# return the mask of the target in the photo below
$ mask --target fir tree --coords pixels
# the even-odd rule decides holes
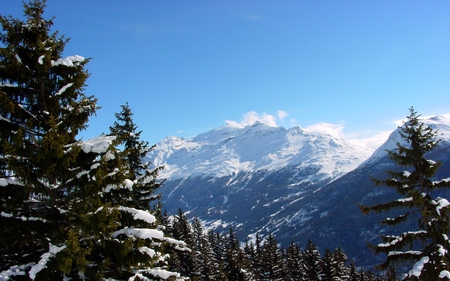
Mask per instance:
[[[122,148],[121,155],[125,160],[126,169],[130,174],[126,176],[133,182],[133,187],[130,197],[126,198],[129,202],[130,207],[134,207],[139,209],[146,210],[150,208],[151,201],[158,199],[160,196],[156,194],[156,190],[160,187],[163,181],[158,181],[158,173],[163,167],[158,167],[150,169],[151,162],[142,162],[146,155],[155,147],[151,146],[147,142],[140,140],[141,131],[137,131],[138,127],[134,122],[132,117],[133,113],[127,102],[126,104],[121,106],[122,109],[120,113],[116,113],[116,120],[110,128],[110,134],[116,137],[116,145]]]
[[[14,275],[24,274],[33,280],[38,274],[45,279],[58,279],[71,270],[69,264],[77,263],[81,268],[87,264],[85,257],[86,251],[81,250],[74,256],[67,255],[71,250],[67,243],[78,235],[73,230],[80,226],[80,214],[67,211],[83,207],[76,200],[84,196],[82,188],[73,179],[77,176],[81,158],[90,156],[79,156],[81,149],[76,136],[85,127],[89,117],[96,112],[96,99],[83,95],[83,88],[89,75],[84,68],[88,60],[80,56],[61,57],[68,40],[49,31],[54,22],[43,18],[45,1],[32,1],[24,6],[25,21],[4,16],[0,17],[2,28],[0,36],[0,142],[1,175],[0,184],[2,230],[0,240],[1,271],[10,272]],[[100,206],[94,196],[88,200],[93,208]],[[72,247],[77,248],[80,243],[74,242]]]
[[[320,280],[320,279],[322,275],[321,258],[320,253],[316,247],[312,242],[313,241],[309,240],[307,246],[303,251],[302,256],[303,254],[303,268],[302,268],[305,274],[304,279],[305,280],[307,281]]]
[[[302,252],[299,246],[295,243],[291,243],[286,249],[283,254],[286,271],[286,280],[302,280],[304,276],[304,273],[302,269],[303,259]]]
[[[333,263],[334,273],[335,275],[333,280],[337,281],[341,281],[348,280],[349,276],[349,268],[344,264],[347,262],[348,258],[341,248],[336,248],[334,252],[333,253]]]
[[[165,237],[162,231],[154,228],[155,217],[147,211],[137,209],[129,205],[134,183],[139,186],[139,181],[133,182],[134,173],[123,155],[115,146],[120,137],[104,136],[85,141],[77,139],[78,133],[85,128],[87,120],[97,110],[96,99],[82,94],[88,74],[84,67],[88,61],[80,56],[61,57],[67,40],[50,31],[53,21],[42,18],[46,2],[36,0],[24,5],[26,21],[4,17],[0,18],[2,26],[0,53],[0,151],[0,223],[4,227],[0,237],[0,276],[5,279],[70,280],[112,278],[116,279],[151,278],[155,279],[180,278],[178,273],[167,271],[164,267],[163,247],[169,244],[182,249],[185,243]],[[108,194],[113,190],[129,190],[113,198]]]
[[[239,240],[234,231],[230,226],[228,237],[226,241],[225,248],[225,260],[224,269],[227,274],[227,280],[248,280],[247,274],[248,264],[244,254],[240,246]]]
[[[277,242],[273,234],[269,234],[269,235],[264,243],[260,259],[262,280],[284,280],[284,269],[281,256],[281,252]]]
[[[413,269],[405,275],[408,280],[435,280],[450,275],[450,263],[448,254],[449,246],[448,238],[450,227],[448,209],[449,202],[442,197],[433,198],[433,192],[443,188],[448,188],[450,184],[448,180],[434,181],[433,178],[440,164],[426,158],[426,153],[434,149],[440,141],[436,139],[436,132],[430,126],[425,126],[414,109],[410,107],[410,113],[400,130],[400,134],[405,143],[397,143],[396,149],[388,152],[391,159],[400,166],[404,167],[406,171],[388,171],[390,178],[385,180],[374,179],[375,184],[394,188],[401,197],[397,200],[368,207],[361,205],[361,209],[364,213],[375,212],[383,212],[395,209],[404,210],[401,214],[393,218],[388,218],[380,223],[393,226],[404,223],[411,219],[418,220],[417,229],[405,232],[396,235],[382,236],[383,242],[377,245],[370,245],[375,252],[388,254],[385,262],[380,265],[380,269],[386,269],[393,265],[400,263],[405,264],[409,262],[415,263]]]

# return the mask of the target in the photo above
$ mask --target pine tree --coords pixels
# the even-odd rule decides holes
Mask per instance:
[[[214,257],[214,261],[211,274],[214,280],[226,280],[225,263],[225,250],[226,238],[220,233],[215,233],[212,229],[208,231],[208,240],[211,247],[213,251]]]
[[[115,144],[122,148],[121,154],[125,161],[126,169],[129,173],[128,178],[133,182],[133,188],[127,199],[129,201],[128,205],[139,209],[146,210],[150,208],[151,202],[160,198],[160,196],[156,194],[156,190],[160,187],[163,181],[158,181],[158,172],[164,168],[162,166],[150,169],[151,162],[142,162],[146,154],[152,150],[155,146],[150,146],[148,142],[140,140],[141,131],[137,131],[137,126],[132,119],[133,113],[127,102],[126,104],[121,106],[122,109],[120,113],[116,113],[116,120],[110,128],[110,134],[117,137]],[[120,190],[116,191],[111,191],[111,193],[122,192]]]
[[[240,242],[233,229],[230,227],[228,236],[226,241],[225,248],[225,260],[224,269],[227,274],[227,280],[247,280],[247,274],[248,261],[246,260],[241,248],[240,247]]]
[[[388,254],[384,263],[380,265],[380,269],[386,269],[395,264],[413,262],[415,266],[407,274],[407,280],[437,280],[441,277],[450,276],[449,244],[448,237],[450,229],[448,207],[449,203],[446,199],[439,197],[432,199],[435,191],[444,188],[448,188],[450,184],[449,180],[433,181],[434,176],[440,164],[426,158],[426,154],[435,148],[439,142],[436,138],[436,132],[430,126],[425,126],[414,109],[410,107],[410,113],[400,130],[400,135],[406,144],[398,143],[396,149],[388,152],[391,160],[407,170],[401,172],[393,171],[388,171],[390,178],[385,180],[373,180],[378,185],[394,188],[401,197],[397,200],[368,207],[361,205],[361,209],[364,213],[375,212],[383,212],[395,209],[404,210],[401,214],[393,218],[388,218],[380,223],[395,226],[411,220],[418,220],[417,229],[405,232],[396,235],[382,236],[383,242],[377,245],[370,245],[375,252]]]
[[[278,243],[273,234],[269,234],[263,245],[263,247],[260,259],[261,265],[261,270],[262,280],[284,280],[284,271],[280,248],[278,247]]]
[[[24,6],[25,21],[4,16],[0,17],[2,28],[0,36],[0,148],[1,169],[0,178],[1,213],[0,222],[3,227],[0,239],[0,271],[11,272],[12,276],[23,274],[28,275],[33,280],[38,274],[48,279],[59,279],[69,270],[72,258],[81,266],[86,264],[85,251],[79,251],[74,257],[67,257],[71,247],[67,244],[76,234],[72,230],[78,226],[80,213],[68,212],[72,208],[83,208],[73,198],[81,198],[84,192],[73,179],[77,177],[80,158],[92,156],[79,156],[81,149],[76,136],[86,125],[87,119],[97,110],[96,99],[83,95],[83,88],[89,75],[84,68],[88,60],[80,56],[61,57],[68,40],[49,31],[54,21],[43,19],[45,1],[32,1]],[[95,196],[87,201],[95,206]],[[79,242],[74,242],[73,247],[78,247]]]
[[[344,281],[349,279],[349,268],[344,264],[347,262],[348,258],[347,256],[340,247],[337,247],[333,253],[333,263],[334,271],[335,275],[333,280],[338,281]]]
[[[309,240],[307,246],[303,251],[302,256],[303,254],[303,268],[302,268],[305,274],[304,279],[305,280],[307,281],[320,280],[322,275],[321,258],[320,253],[317,248],[312,242],[313,241]]]
[[[169,244],[182,249],[185,243],[165,237],[163,232],[155,228],[155,218],[150,212],[129,206],[133,185],[146,184],[136,179],[129,162],[115,146],[122,137],[102,136],[86,141],[80,141],[77,136],[97,108],[95,98],[84,96],[83,91],[88,74],[84,67],[88,61],[80,56],[61,57],[67,40],[50,31],[53,21],[42,19],[46,1],[34,0],[24,6],[26,21],[4,17],[0,18],[2,26],[0,54],[0,222],[3,227],[0,237],[0,275],[2,279],[73,280],[99,280],[103,278],[126,279],[146,278],[161,279],[174,278],[181,279],[178,273],[167,271],[164,267],[163,248]],[[119,196],[108,196],[113,190],[129,190]]]
[[[190,277],[190,278],[195,276],[194,253],[191,251],[180,250],[182,251],[175,251],[172,256],[169,262],[169,267],[171,271],[180,272],[182,276]],[[192,230],[188,220],[186,216],[180,208],[177,214],[174,219],[170,235],[175,239],[179,240],[184,241],[189,249],[193,247],[195,242],[193,238]]]
[[[303,270],[302,269],[303,259],[302,252],[299,246],[295,243],[291,243],[286,249],[283,254],[286,271],[286,280],[303,280],[304,274]]]
[[[321,260],[322,270],[322,275],[321,280],[324,281],[332,281],[336,275],[335,269],[334,266],[334,261],[333,256],[329,249],[326,249],[323,259]]]

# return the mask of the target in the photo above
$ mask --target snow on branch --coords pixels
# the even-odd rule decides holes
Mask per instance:
[[[395,236],[393,237],[394,239],[387,243],[381,243],[376,247],[388,247],[393,246],[402,241],[404,237],[416,235],[424,234],[428,233],[424,230],[420,230],[418,231],[413,231],[405,232],[400,236]],[[388,253],[391,254],[391,253],[392,252]],[[402,251],[401,253],[403,253]]]
[[[444,270],[440,272],[439,277],[439,278],[443,279],[445,278],[450,279],[450,272],[446,270]]]
[[[23,186],[23,184],[15,180],[8,179],[4,178],[0,178],[0,186],[6,186],[11,184],[12,185],[18,185]]]
[[[122,211],[132,214],[134,219],[142,220],[146,222],[151,224],[156,222],[156,218],[151,214],[148,211],[140,210],[134,208],[124,207],[122,206],[118,208],[121,212]]]
[[[57,246],[50,244],[49,247],[49,252],[45,253],[41,256],[41,260],[30,269],[29,274],[30,279],[34,280],[39,272],[46,267],[46,265],[50,258],[54,257],[57,253],[66,248],[66,246],[57,247]]]
[[[177,281],[178,280],[185,280],[184,278],[180,278],[180,274],[175,272],[168,271],[160,268],[152,268],[154,269],[150,269],[142,270],[138,272],[127,280],[131,280],[129,281],[135,280],[138,278],[137,280],[147,280],[149,281],[154,280],[146,277],[141,273],[151,274],[154,277],[158,277],[165,280],[171,277],[175,277]]]
[[[152,239],[163,240],[164,236],[163,232],[155,229],[141,228],[126,228],[116,231],[112,234],[112,237],[115,238],[120,235],[124,235],[142,239]]]
[[[446,207],[450,205],[449,201],[448,200],[444,198],[439,197],[435,199],[437,200],[431,200],[432,204],[436,205],[436,211],[439,216],[441,215],[440,211],[441,209]]]
[[[101,153],[105,153],[116,137],[114,136],[98,136],[100,137],[93,138],[86,141],[82,141],[80,145],[84,153],[89,153],[91,152],[99,154]]]
[[[412,270],[409,271],[409,276],[414,276],[419,277],[421,274],[421,272],[425,264],[429,262],[429,257],[427,256],[425,256],[420,259],[420,260],[416,262]]]
[[[58,61],[51,61],[52,66],[64,65],[70,67],[76,66],[78,62],[82,62],[86,59],[84,57],[77,55],[73,56],[71,56],[61,59],[56,60]]]
[[[8,269],[4,271],[0,272],[0,281],[5,281],[10,280],[10,277],[15,276],[25,276],[26,274],[26,270],[34,265],[33,263],[27,263],[29,264],[21,265],[17,265],[13,266]]]
[[[67,89],[73,85],[73,83],[68,83],[68,84],[62,87],[55,95],[58,96],[64,93]]]

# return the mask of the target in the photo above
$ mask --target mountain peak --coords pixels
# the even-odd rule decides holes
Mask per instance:
[[[334,178],[353,169],[370,156],[370,151],[353,145],[344,140],[339,140],[327,135],[309,135],[299,127],[295,127],[288,130],[283,127],[273,127],[258,121],[243,128],[227,125],[214,129],[190,139],[171,137],[166,138],[161,142],[157,144],[155,149],[148,154],[150,162],[167,167],[160,173],[163,178],[182,178],[197,175],[207,175],[215,177],[220,177],[239,172],[253,172],[261,170],[274,170],[289,166],[293,167],[313,165],[320,166],[324,177],[330,176]]]

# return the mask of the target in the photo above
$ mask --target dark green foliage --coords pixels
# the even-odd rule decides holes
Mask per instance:
[[[74,257],[65,254],[76,248],[84,247],[77,242],[64,249],[65,242],[74,235],[72,229],[77,228],[83,231],[83,223],[88,215],[79,211],[95,211],[100,205],[98,196],[94,195],[83,204],[76,200],[84,197],[85,190],[81,189],[76,176],[84,160],[90,166],[97,156],[91,155],[80,156],[80,148],[76,135],[85,127],[89,116],[95,113],[97,107],[95,98],[85,96],[82,90],[89,75],[84,68],[88,60],[80,57],[61,58],[67,39],[49,31],[53,22],[42,17],[46,2],[34,1],[24,5],[25,21],[2,16],[0,20],[2,28],[0,36],[0,163],[0,197],[0,225],[5,226],[2,230],[0,240],[1,271],[6,270],[13,266],[19,266],[21,270],[26,271],[46,253],[53,257],[57,251],[62,258],[47,264],[48,270],[43,270],[41,274],[50,279],[59,277],[68,272],[74,263],[84,267],[87,263],[85,256],[87,251],[80,249]]]
[[[373,179],[377,185],[384,186],[395,189],[402,197],[397,200],[368,207],[361,205],[361,209],[364,213],[375,212],[383,212],[397,209],[402,211],[397,216],[383,220],[382,224],[396,226],[409,220],[417,220],[417,228],[397,235],[382,236],[383,243],[369,246],[376,252],[388,254],[385,262],[379,266],[383,270],[397,264],[415,263],[414,268],[406,275],[409,280],[438,280],[440,273],[446,273],[450,268],[449,258],[447,254],[449,247],[448,235],[450,230],[447,199],[438,197],[433,199],[435,191],[444,188],[448,188],[450,184],[448,180],[436,181],[433,177],[438,169],[440,164],[426,158],[426,154],[436,148],[439,142],[436,138],[437,133],[431,127],[427,126],[419,119],[419,115],[411,108],[407,120],[400,129],[400,134],[404,142],[398,143],[396,149],[388,152],[392,161],[407,170],[403,171],[387,171],[390,178],[383,180]]]
[[[132,120],[133,113],[128,104],[122,106],[122,111],[116,114],[116,119],[114,126],[110,127],[110,134],[116,137],[115,144],[122,148],[121,156],[125,161],[125,166],[128,173],[127,178],[133,181],[133,188],[126,199],[128,207],[133,207],[144,210],[149,209],[152,201],[159,199],[160,196],[155,194],[156,190],[160,187],[163,181],[158,181],[158,173],[163,167],[150,168],[151,162],[142,162],[146,155],[155,146],[150,146],[147,142],[140,140],[141,131],[137,131],[137,126]],[[113,194],[121,190],[110,192]]]
[[[25,21],[1,16],[0,21],[2,28],[0,39],[0,221],[2,228],[0,235],[0,279],[64,280],[99,280],[105,278],[122,279],[126,280],[145,276],[154,279],[180,278],[177,273],[166,271],[166,248],[172,246],[185,251],[183,242],[167,238],[158,227],[154,216],[149,210],[149,202],[158,197],[153,194],[160,184],[156,179],[160,167],[150,171],[147,164],[142,162],[142,157],[149,149],[148,144],[139,140],[139,135],[133,122],[131,110],[125,105],[112,131],[119,136],[103,136],[85,141],[77,139],[78,133],[85,128],[88,118],[97,110],[96,99],[83,95],[83,88],[89,75],[84,68],[88,60],[79,56],[61,57],[67,40],[50,31],[52,20],[43,19],[45,1],[34,0],[24,5]]]
[[[205,232],[199,219],[194,217],[190,223],[180,209],[178,214],[171,220],[167,219],[169,233],[175,233],[182,234],[189,242],[187,246],[193,251],[189,252],[181,252],[173,255],[169,262],[170,269],[182,272],[193,280],[296,280],[304,281],[308,280],[321,281],[329,280],[338,281],[362,280],[373,281],[385,281],[390,280],[395,281],[395,271],[389,270],[384,276],[376,276],[372,273],[358,268],[353,264],[348,265],[346,254],[338,247],[332,252],[327,250],[323,258],[314,244],[310,240],[303,251],[297,244],[293,243],[284,249],[279,247],[274,235],[270,235],[262,240],[257,234],[254,242],[247,241],[242,246],[231,227],[227,234],[216,233],[211,230]]]

